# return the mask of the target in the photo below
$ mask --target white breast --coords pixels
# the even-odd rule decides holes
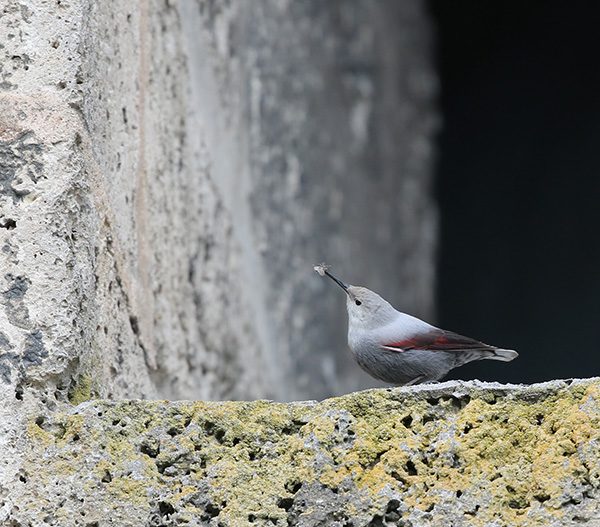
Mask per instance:
[[[404,313],[398,312],[396,319],[386,325],[371,329],[355,328],[350,324],[348,334],[348,342],[351,349],[355,350],[362,345],[379,345],[402,341],[412,338],[415,334],[427,332],[435,327],[415,317]]]

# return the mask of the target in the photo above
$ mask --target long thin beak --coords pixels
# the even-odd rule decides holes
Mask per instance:
[[[335,282],[342,287],[347,294],[349,294],[348,287],[350,286],[333,275],[327,270],[324,270],[325,274],[328,276]]]

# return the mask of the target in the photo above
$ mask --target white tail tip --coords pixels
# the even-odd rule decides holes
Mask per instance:
[[[506,362],[510,361],[514,359],[519,355],[516,351],[512,350],[502,349],[494,349],[494,355],[488,358],[495,360],[506,361]]]

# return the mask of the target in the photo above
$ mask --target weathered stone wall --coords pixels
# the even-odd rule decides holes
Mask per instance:
[[[422,3],[296,2],[157,1],[121,2],[5,0],[0,8],[0,157],[1,380],[6,397],[34,388],[52,399],[64,400],[83,386],[101,397],[234,398],[274,397],[280,399],[321,397],[367,384],[368,380],[345,355],[343,300],[312,273],[311,265],[327,258],[348,281],[359,281],[386,292],[399,305],[424,315],[432,310],[435,214],[430,195],[431,140],[436,121],[433,103],[436,85],[430,64],[428,23]]]
[[[342,294],[312,274],[312,264],[327,258],[344,279],[383,291],[397,305],[422,315],[432,310],[435,215],[429,192],[435,82],[430,66],[428,24],[422,2],[332,1],[328,2],[147,0],[123,2],[4,0],[0,14],[0,524],[13,526],[208,525],[221,527],[243,525],[455,525],[567,525],[599,523],[600,454],[598,380],[551,383],[529,387],[458,383],[357,393],[319,403],[114,401],[126,398],[298,398],[351,390],[365,382],[344,351]]]
[[[15,498],[0,500],[0,518],[6,525],[117,526],[337,526],[341,527],[508,526],[550,527],[600,524],[600,379],[552,382],[529,386],[511,386],[489,383],[452,381],[436,385],[359,392],[320,403],[223,402],[219,403],[193,402],[93,401],[27,416],[27,432],[22,438],[26,458],[12,488]]]
[[[145,0],[133,3],[84,0],[4,0],[0,6],[0,399],[0,524],[104,525],[118,518],[101,504],[103,488],[97,487],[99,508],[78,517],[51,489],[33,466],[38,426],[47,433],[52,412],[89,399],[155,398],[230,399],[323,397],[365,385],[369,380],[350,362],[345,348],[343,298],[312,273],[312,265],[326,258],[349,281],[358,281],[385,292],[397,305],[421,314],[431,313],[436,220],[429,188],[436,84],[429,53],[429,26],[422,2],[332,2]],[[89,443],[82,455],[91,462],[104,454]],[[80,492],[95,492],[91,477]],[[119,424],[105,413],[108,428]],[[117,513],[127,519],[128,503]]]
[[[184,3],[182,23],[191,82],[190,106],[198,112],[189,121],[189,136],[196,138],[201,127],[212,159],[213,179],[233,217],[243,259],[244,291],[255,315],[253,326],[258,333],[266,370],[286,387],[278,398],[322,397],[368,385],[368,379],[348,360],[345,339],[345,313],[340,293],[310,276],[312,265],[326,259],[350,282],[367,283],[374,289],[384,290],[397,304],[422,315],[431,314],[433,306],[433,259],[436,235],[436,217],[429,192],[432,163],[431,141],[438,121],[433,105],[437,85],[431,64],[429,23],[422,2],[394,2],[376,3],[368,1],[282,2],[269,0],[257,2]],[[207,38],[196,38],[201,27]]]

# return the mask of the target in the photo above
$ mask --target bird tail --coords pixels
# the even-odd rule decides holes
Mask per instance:
[[[512,350],[504,349],[496,349],[493,351],[493,355],[486,357],[486,358],[494,360],[504,361],[506,362],[510,361],[514,359],[519,355],[516,351]]]

